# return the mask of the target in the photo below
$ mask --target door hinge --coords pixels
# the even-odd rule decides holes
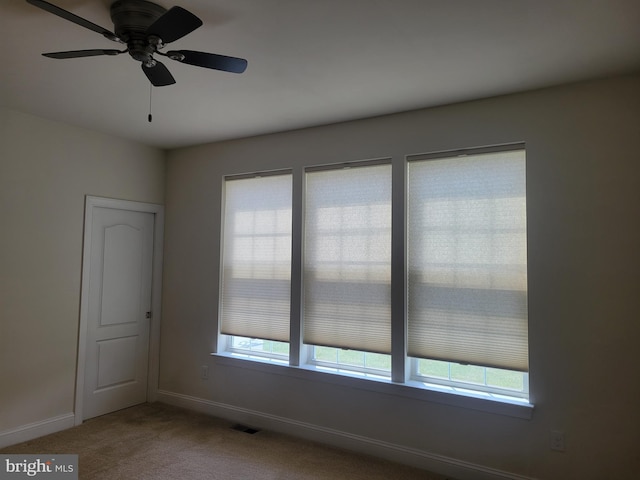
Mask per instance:
[[[147,319],[151,319],[152,317],[152,313],[151,311],[147,311],[145,315],[146,320]]]

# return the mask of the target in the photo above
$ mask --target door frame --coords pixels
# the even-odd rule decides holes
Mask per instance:
[[[149,355],[147,389],[147,399],[152,402],[157,399],[159,372],[159,357],[160,337],[163,251],[164,211],[164,205],[92,196],[86,195],[85,200],[85,208],[81,290],[76,381],[74,420],[76,426],[83,423],[83,411],[88,320],[89,287],[90,271],[90,255],[92,240],[93,217],[95,208],[107,208],[154,214],[151,302],[152,317],[150,321]]]

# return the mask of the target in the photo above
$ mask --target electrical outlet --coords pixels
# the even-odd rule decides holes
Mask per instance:
[[[565,450],[565,435],[563,431],[557,430],[552,430],[550,433],[550,448],[555,451],[564,452]]]
[[[201,379],[206,380],[209,378],[209,369],[208,365],[202,365],[201,367],[201,371],[200,373]]]

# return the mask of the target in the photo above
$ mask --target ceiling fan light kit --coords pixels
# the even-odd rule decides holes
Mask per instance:
[[[102,35],[109,40],[127,45],[123,50],[103,49],[80,50],[44,53],[46,57],[56,59],[78,58],[91,56],[116,55],[127,53],[134,59],[140,62],[143,71],[153,86],[167,86],[175,83],[175,79],[164,64],[156,59],[154,55],[164,56],[172,60],[200,67],[236,73],[243,73],[248,65],[245,59],[210,53],[187,50],[176,50],[165,53],[161,51],[166,45],[180,39],[200,27],[203,23],[197,16],[181,7],[175,6],[167,10],[163,7],[147,0],[117,0],[111,5],[110,13],[114,26],[114,33],[85,19],[43,0],[27,0],[27,2],[50,13]]]

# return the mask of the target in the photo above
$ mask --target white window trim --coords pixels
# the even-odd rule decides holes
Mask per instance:
[[[314,359],[313,356],[315,346],[311,345],[307,345],[307,355],[305,366],[314,367],[319,370],[328,371],[332,371],[336,373],[342,373],[348,375],[353,375],[366,377],[391,379],[391,372],[371,367],[362,367],[355,365],[351,365],[344,363],[340,363]]]
[[[524,372],[524,378],[523,379],[524,387],[522,391],[508,389],[508,388],[495,387],[484,384],[460,381],[419,374],[417,372],[417,364],[419,359],[410,357],[410,370],[409,381],[432,385],[435,388],[469,390],[475,391],[481,394],[487,394],[500,397],[508,397],[518,399],[528,400],[529,392],[528,377],[528,373]],[[452,363],[448,362],[451,369]],[[487,367],[480,367],[486,369]]]
[[[384,158],[312,167],[299,167],[289,170],[293,175],[291,288],[290,347],[289,360],[260,355],[253,355],[249,352],[229,351],[227,347],[227,336],[219,333],[215,351],[211,354],[217,364],[261,371],[265,373],[281,375],[399,396],[418,400],[524,419],[532,419],[534,406],[529,400],[501,394],[472,390],[473,384],[466,388],[455,385],[439,385],[430,381],[423,382],[411,378],[411,360],[406,353],[406,180],[408,160],[423,154],[410,154],[401,159]],[[304,175],[306,171],[343,166],[390,162],[392,166],[392,239],[391,280],[392,311],[391,334],[392,351],[402,351],[402,355],[392,354],[391,378],[368,375],[338,367],[309,364],[309,347],[302,344],[302,295],[304,226]],[[435,152],[426,156],[441,157],[524,148],[524,143],[515,143],[495,146]],[[399,315],[404,321],[394,321]],[[221,179],[236,177],[241,175],[234,175]]]
[[[521,391],[475,383],[417,374],[417,363],[419,359],[408,357],[409,376],[403,384],[419,388],[428,388],[438,391],[456,394],[463,392],[469,393],[473,396],[479,396],[487,398],[519,403],[528,403],[528,373],[524,373],[524,389]],[[302,363],[301,368],[351,377],[373,379],[385,381],[391,381],[391,371],[367,367],[313,359],[314,345],[304,345],[305,359]],[[289,365],[289,357],[285,355],[234,347],[231,346],[231,336],[226,336],[226,348],[221,354],[225,356],[260,362]]]
[[[333,385],[385,394],[427,402],[474,410],[528,420],[532,418],[534,406],[525,400],[521,400],[467,390],[461,388],[443,387],[412,381],[408,381],[404,383],[396,383],[388,379],[371,376],[363,376],[343,371],[336,372],[327,370],[311,365],[294,366],[264,358],[253,357],[225,352],[211,354],[216,365],[255,370],[267,374],[280,375],[315,382],[323,382]]]

